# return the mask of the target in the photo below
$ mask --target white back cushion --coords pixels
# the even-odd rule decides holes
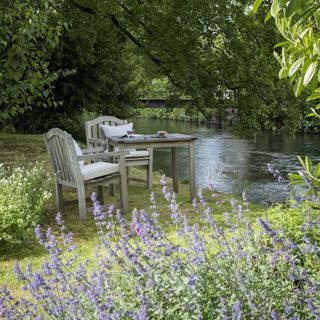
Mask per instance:
[[[105,138],[107,138],[111,136],[122,136],[127,134],[127,131],[131,131],[133,128],[133,123],[129,123],[127,124],[115,126],[104,125],[100,125],[100,127],[102,130],[104,134]]]
[[[73,143],[75,148],[76,154],[78,156],[82,156],[83,154],[80,147],[79,146],[77,142],[73,139]],[[81,167],[85,166],[84,165],[84,161],[79,161],[80,168]]]

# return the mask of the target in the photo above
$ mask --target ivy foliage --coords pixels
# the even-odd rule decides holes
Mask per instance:
[[[63,30],[67,26],[58,19],[59,2],[52,0],[28,1],[11,1],[1,0],[0,5],[0,85],[1,89],[0,102],[0,118],[2,122],[22,114],[27,110],[31,108],[57,106],[58,103],[52,99],[52,91],[54,83],[58,78],[60,74],[68,72],[63,69],[50,69],[50,61],[52,52],[58,45]]]

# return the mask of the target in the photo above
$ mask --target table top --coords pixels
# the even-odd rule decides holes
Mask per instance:
[[[112,143],[117,143],[115,144],[121,143],[128,144],[133,143],[137,143],[142,142],[140,143],[165,142],[171,142],[186,141],[190,141],[198,139],[194,136],[176,133],[171,133],[164,137],[160,137],[155,134],[138,135],[133,137],[128,137],[114,136],[108,137],[108,140]]]

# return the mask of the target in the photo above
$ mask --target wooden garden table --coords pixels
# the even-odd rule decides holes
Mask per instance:
[[[194,142],[196,139],[196,137],[177,133],[168,134],[168,135],[165,137],[158,137],[155,135],[143,135],[135,137],[122,137],[116,136],[108,137],[108,150],[111,151],[115,148],[124,149],[133,149],[156,148],[171,148],[172,152],[172,166],[173,190],[177,193],[179,192],[178,177],[178,162],[177,147],[184,147],[188,148],[189,152],[189,169],[190,191],[190,198],[192,202],[195,196],[195,161]]]

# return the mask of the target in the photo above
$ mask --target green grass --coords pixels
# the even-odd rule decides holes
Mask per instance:
[[[0,162],[10,167],[21,166],[31,166],[37,161],[46,161],[48,170],[50,170],[46,150],[43,139],[41,135],[27,135],[0,133]],[[40,265],[44,258],[47,256],[45,250],[32,239],[20,247],[0,249],[0,285],[6,284],[15,296],[21,296],[25,294],[21,289],[13,274],[12,269],[15,260],[18,259],[22,268],[32,258],[35,268]],[[97,230],[90,214],[86,221],[79,221],[78,207],[75,205],[67,207],[63,210],[63,218],[68,229],[74,233],[74,238],[79,248],[79,252],[84,259],[92,257],[93,252],[99,242],[99,238],[96,233]],[[125,216],[129,219],[130,213],[134,208],[141,209],[147,209],[149,206],[149,197],[150,193],[142,183],[131,183],[129,187],[129,213]],[[154,172],[154,180],[153,189],[155,193],[157,208],[160,218],[169,237],[174,237],[175,229],[168,223],[169,219],[166,201],[163,199],[161,190],[160,179],[160,173]],[[208,202],[214,210],[214,214],[217,221],[222,223],[222,213],[231,209],[228,200],[230,197],[223,194],[216,193],[214,198],[211,191],[205,189],[204,193]],[[199,221],[189,200],[189,185],[184,183],[180,183],[180,191],[176,201],[180,204],[181,211],[187,213],[190,223]],[[42,221],[42,228],[45,230],[50,227],[57,231],[54,218],[56,213],[55,200],[54,196],[45,204]],[[258,215],[258,213],[263,208],[259,205],[251,204],[251,212],[249,213],[252,218]],[[72,189],[64,191],[64,198],[69,200],[76,199],[76,194]],[[105,195],[105,204],[116,202],[119,195],[116,189],[115,196],[111,198]],[[134,168],[133,174],[141,175],[146,173]],[[167,179],[169,188],[172,183],[171,179]],[[54,190],[52,185],[52,193],[54,194]]]

